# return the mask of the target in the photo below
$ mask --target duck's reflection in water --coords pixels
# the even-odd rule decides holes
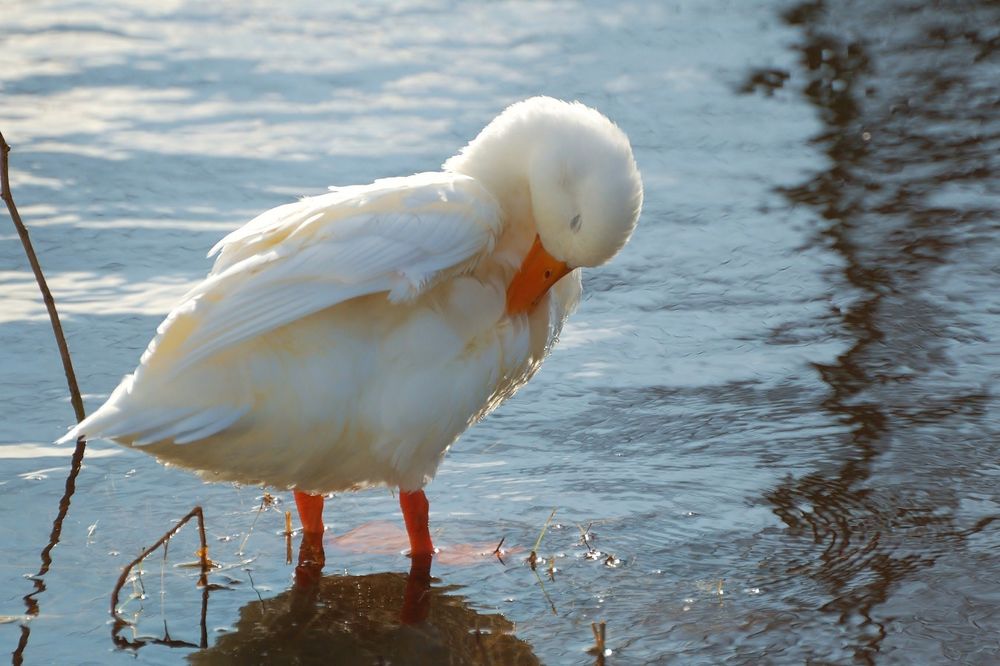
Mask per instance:
[[[303,536],[293,588],[273,598],[256,601],[242,608],[234,632],[221,636],[213,647],[190,655],[189,660],[196,664],[272,663],[279,664],[512,664],[539,664],[529,645],[512,635],[513,624],[498,614],[480,614],[462,597],[452,594],[454,587],[431,587],[431,557],[413,558],[409,575],[393,572],[356,576],[321,574],[324,559],[322,541]]]

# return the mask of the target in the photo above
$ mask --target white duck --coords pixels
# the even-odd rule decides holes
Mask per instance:
[[[582,294],[579,268],[603,265],[623,247],[636,225],[642,202],[642,184],[627,136],[602,114],[581,104],[537,96],[508,107],[439,172],[379,180],[369,185],[346,187],[269,210],[222,239],[208,255],[219,254],[208,277],[188,293],[160,325],[134,373],[125,377],[104,405],[70,431],[61,442],[82,436],[109,438],[210,478],[293,489],[305,533],[322,533],[322,493],[379,485],[397,486],[413,555],[433,553],[424,487],[434,475],[447,449],[469,426],[485,416],[532,377]]]

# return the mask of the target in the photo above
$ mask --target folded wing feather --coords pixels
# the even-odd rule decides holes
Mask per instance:
[[[186,407],[160,404],[157,387],[167,387],[178,374],[220,351],[355,297],[384,292],[392,303],[415,298],[434,282],[471,270],[485,253],[490,252],[501,229],[500,210],[493,197],[471,178],[443,172],[378,181],[369,186],[344,188],[270,210],[224,238],[209,255],[219,255],[208,277],[185,296],[159,327],[134,374],[127,376],[106,403],[59,441],[70,441],[79,436],[105,436],[136,445],[172,440],[179,444],[207,438],[235,425],[252,407],[236,395]]]
[[[448,174],[421,174],[404,179],[389,179],[354,191],[354,196],[345,198],[343,190],[302,201],[300,212],[284,211],[281,224],[249,236],[232,234],[220,244],[222,252],[210,276],[184,298],[193,303],[197,325],[181,346],[175,367],[178,371],[223,349],[355,297],[384,291],[395,302],[414,298],[437,279],[471,270],[482,254],[491,250],[499,229],[499,210],[492,198],[470,178]]]

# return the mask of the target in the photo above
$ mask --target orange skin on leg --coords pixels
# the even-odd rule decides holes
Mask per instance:
[[[411,555],[420,555],[433,554],[434,549],[429,530],[429,503],[423,490],[411,492],[401,491],[399,499],[411,547]],[[295,490],[294,495],[301,523],[305,534],[316,535],[322,534],[324,530],[322,515],[324,500],[323,495],[313,495]]]
[[[295,579],[297,587],[309,587],[318,583],[325,560],[325,555],[322,539],[324,528],[322,517],[324,499],[322,495],[313,495],[295,490],[294,495],[296,504],[303,530],[302,540],[299,548],[298,565],[295,572]]]
[[[429,532],[429,504],[423,490],[412,492],[400,491],[399,500],[411,547],[410,552],[411,557],[431,555],[435,552]]]
[[[303,530],[305,533],[322,533],[324,530],[322,515],[324,500],[323,495],[313,495],[296,490],[294,493],[295,500]]]

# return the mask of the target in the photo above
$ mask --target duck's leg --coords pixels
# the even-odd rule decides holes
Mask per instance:
[[[315,495],[295,490],[294,495],[295,501],[304,533],[322,533],[324,529],[322,518],[324,499],[322,495]]]
[[[313,495],[295,490],[294,495],[298,512],[303,529],[302,540],[300,544],[298,562],[295,572],[296,585],[300,587],[311,587],[319,582],[325,561],[325,554],[322,540],[324,528],[322,517],[324,499],[322,495]]]
[[[399,499],[410,543],[411,568],[407,580],[400,616],[401,623],[405,625],[417,624],[428,617],[430,605],[430,571],[434,549],[429,531],[429,503],[423,491],[407,492],[401,490]]]
[[[423,491],[419,490],[414,492],[400,491],[399,499],[410,543],[410,557],[425,556],[433,555],[434,549],[429,531],[429,503]]]

